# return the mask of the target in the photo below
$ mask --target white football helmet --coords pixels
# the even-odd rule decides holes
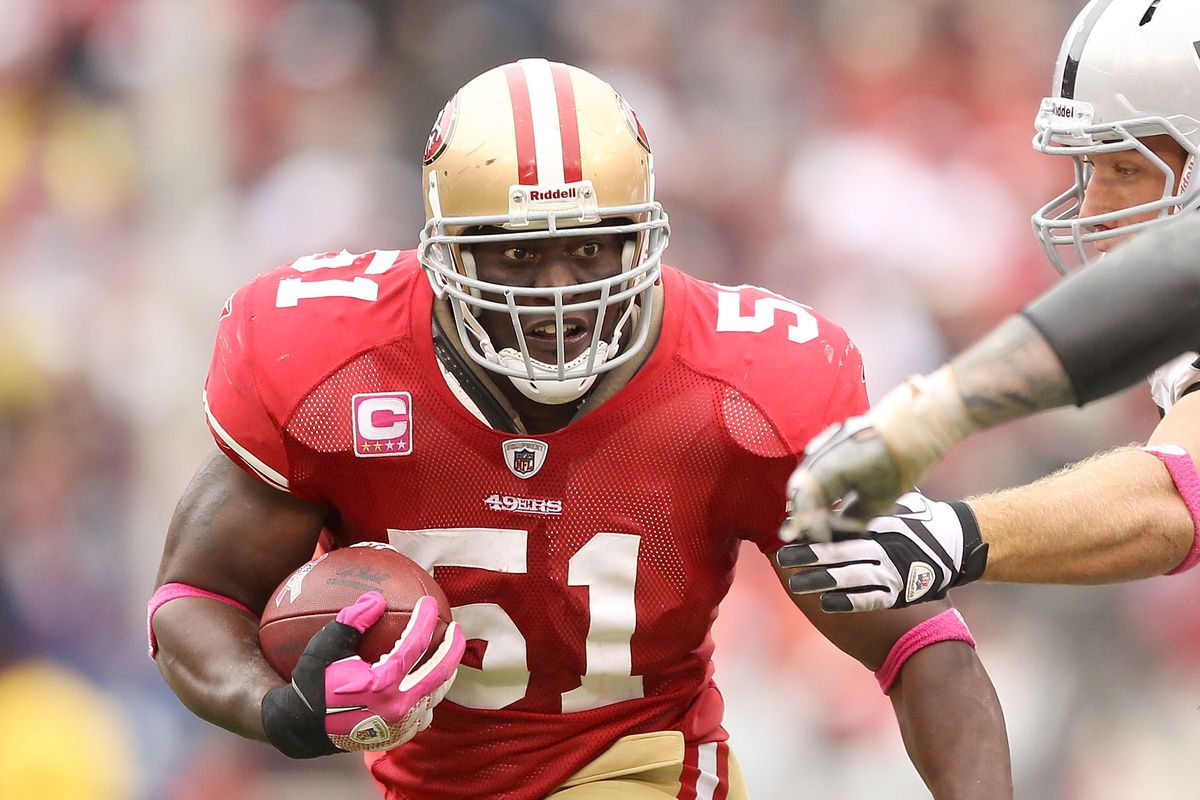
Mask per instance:
[[[661,258],[669,238],[668,218],[654,198],[653,160],[646,136],[631,108],[610,85],[582,69],[541,59],[527,59],[488,70],[462,87],[443,109],[431,133],[425,153],[423,170],[426,219],[417,253],[438,297],[448,297],[461,341],[470,358],[488,370],[508,377],[524,395],[543,403],[565,403],[584,395],[599,374],[630,360],[647,343],[651,321],[649,297],[661,275]],[[605,234],[626,235],[621,273],[613,277],[565,287],[513,287],[478,280],[468,244]],[[549,307],[556,317],[558,363],[545,363],[531,357],[522,328],[522,316],[545,315]],[[593,310],[598,313],[589,346],[579,356],[566,361],[564,314]],[[497,351],[475,315],[484,309],[509,313],[519,347]],[[618,324],[610,340],[602,340],[604,320],[617,314]],[[502,232],[478,233],[484,227]]]
[[[1074,158],[1075,185],[1039,209],[1032,217],[1034,231],[1055,267],[1065,273],[1089,259],[1084,245],[1103,239],[1131,234],[1182,210],[1200,207],[1200,184],[1192,185],[1191,174],[1200,143],[1200,3],[1193,0],[1091,0],[1075,19],[1065,37],[1056,63],[1051,96],[1043,99],[1036,118],[1033,147],[1043,153]],[[1123,210],[1086,217],[1078,216],[1091,170],[1087,157],[1124,150],[1136,150],[1165,172],[1161,198]],[[1170,167],[1139,140],[1140,136],[1169,135],[1186,150],[1187,160],[1176,190],[1176,177]],[[1107,230],[1096,230],[1092,227],[1151,212],[1158,214],[1153,219]]]

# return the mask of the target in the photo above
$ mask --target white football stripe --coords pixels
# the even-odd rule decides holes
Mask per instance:
[[[718,743],[710,742],[698,745],[698,768],[700,772],[696,784],[696,794],[697,800],[712,800],[719,783],[719,778],[717,772],[717,753]]]
[[[519,61],[524,71],[530,99],[539,185],[560,184],[565,182],[563,163],[562,138],[558,112],[558,103],[549,62],[543,59],[527,59]]]

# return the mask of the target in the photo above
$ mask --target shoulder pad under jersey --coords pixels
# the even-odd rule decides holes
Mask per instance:
[[[1187,352],[1168,362],[1153,373],[1149,379],[1152,397],[1155,403],[1164,414],[1184,395],[1200,386],[1200,359],[1197,352]]]

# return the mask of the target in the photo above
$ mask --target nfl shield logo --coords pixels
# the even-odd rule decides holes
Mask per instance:
[[[506,465],[515,476],[522,479],[527,479],[538,473],[544,464],[549,445],[538,440],[526,439],[516,439],[504,442],[502,446]]]
[[[907,602],[911,602],[924,595],[933,587],[935,576],[931,566],[922,562],[914,562],[910,567],[907,579],[905,597]]]
[[[534,469],[534,455],[533,451],[527,448],[523,448],[513,453],[513,471],[518,475],[527,475],[532,473]]]

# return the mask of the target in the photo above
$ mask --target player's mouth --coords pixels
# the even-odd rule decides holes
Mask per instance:
[[[533,351],[550,354],[553,360],[557,361],[557,344],[560,332],[560,327],[554,318],[543,318],[533,320],[524,326],[523,331],[527,344]],[[577,355],[591,338],[591,325],[582,317],[573,316],[564,318],[561,327],[561,333],[566,355],[569,359]]]
[[[1094,240],[1092,244],[1097,252],[1107,253],[1110,249],[1123,241],[1125,237],[1119,236],[1109,237]],[[1090,226],[1090,231],[1095,234],[1107,232],[1115,229],[1116,226],[1105,224],[1097,224]]]
[[[559,334],[559,326],[556,320],[552,318],[535,320],[527,324],[523,330],[527,339],[533,341],[541,341],[556,342]],[[587,336],[590,330],[590,325],[583,319],[579,317],[568,317],[563,319],[562,326],[562,335],[565,343],[571,343]]]

